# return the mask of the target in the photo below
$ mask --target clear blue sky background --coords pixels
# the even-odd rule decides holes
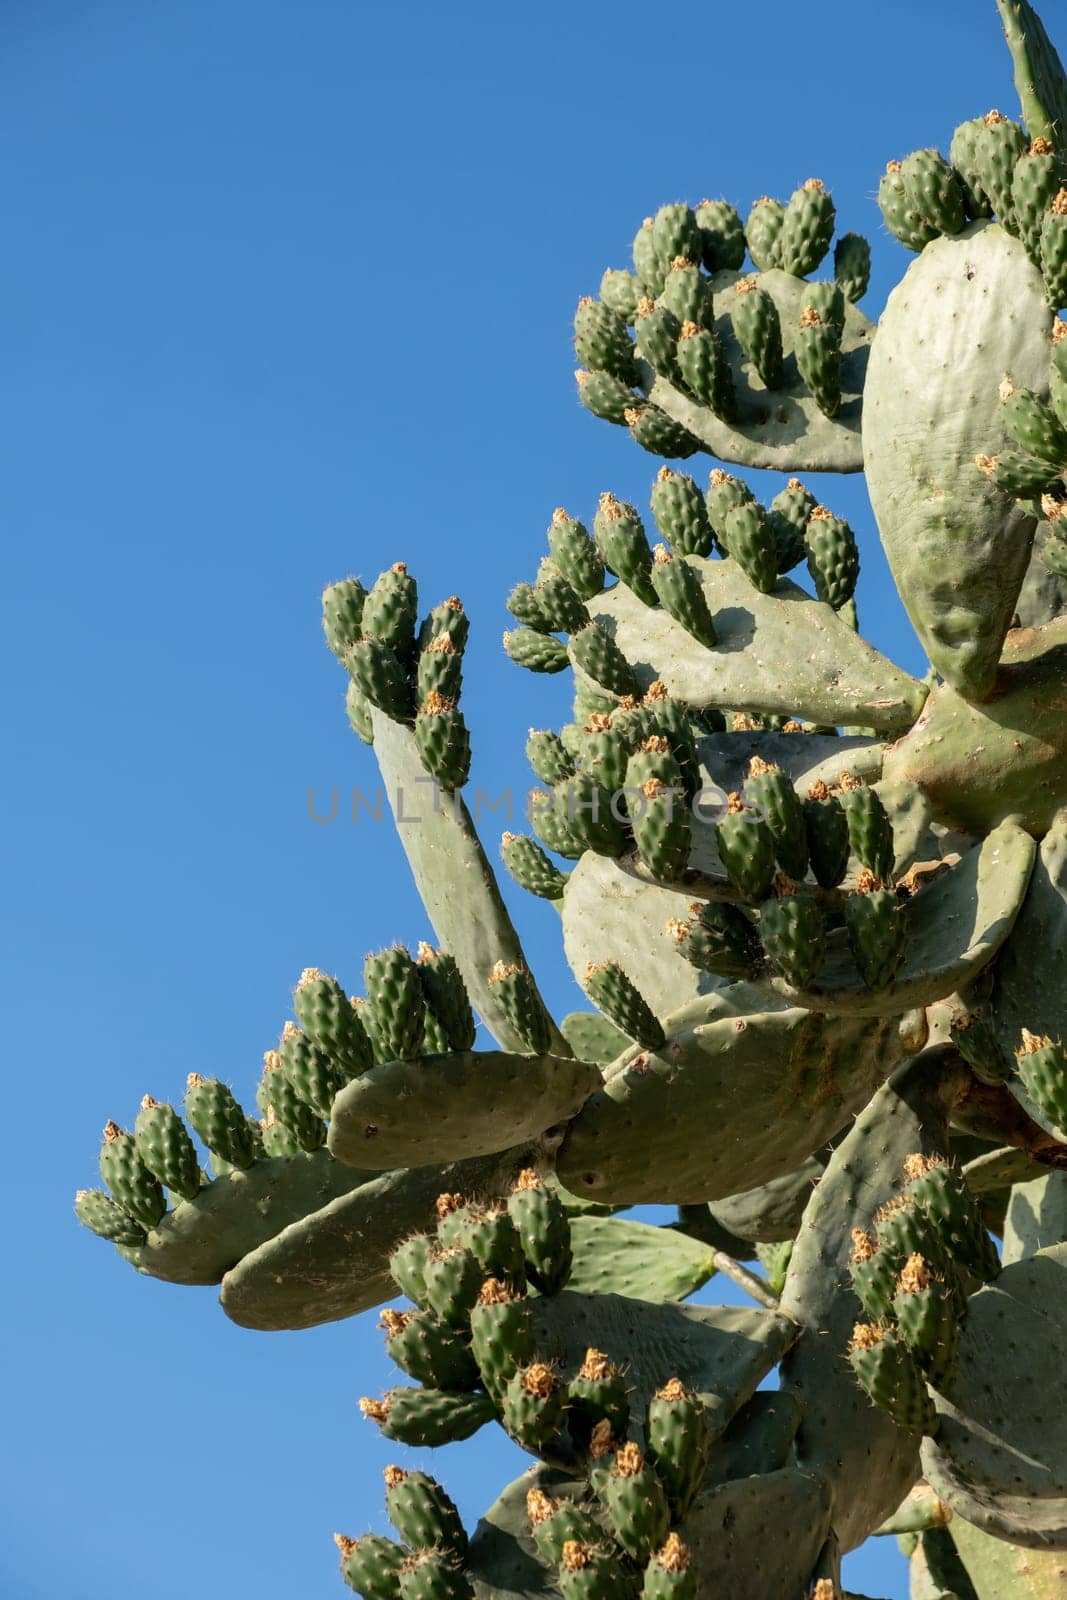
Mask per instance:
[[[588,517],[602,488],[643,504],[657,463],[576,404],[568,330],[573,306],[626,251],[639,219],[666,200],[724,194],[741,206],[820,174],[834,190],[841,223],[876,239],[875,310],[907,261],[881,229],[873,195],[884,160],[948,138],[957,121],[1015,100],[992,0],[799,7],[594,5],[370,7],[341,2],[8,0],[0,15],[0,274],[3,304],[0,512],[7,545],[4,681],[8,691],[6,1244],[4,1537],[0,1585],[17,1600],[42,1600],[70,1587],[85,1600],[341,1594],[330,1533],[381,1525],[381,1466],[398,1453],[358,1419],[354,1398],[389,1381],[373,1317],[298,1335],[255,1335],[230,1326],[206,1291],[144,1281],[72,1221],[72,1190],[92,1182],[102,1121],[131,1122],[142,1092],[178,1099],[189,1069],[222,1074],[250,1099],[262,1050],[274,1042],[300,968],[315,963],[354,983],[365,950],[429,932],[390,829],[308,821],[307,791],[373,783],[373,763],[345,726],[342,676],[320,640],[317,597],[325,582],[407,558],[429,602],[458,590],[474,617],[465,700],[484,789],[524,784],[523,730],[561,718],[564,689],[508,665],[499,646],[507,588],[534,573],[554,505]],[[885,574],[860,480],[812,482],[861,532],[865,565],[859,604],[867,633],[905,667],[923,668]],[[520,1462],[488,1433],[438,1462],[471,1521]],[[550,909],[514,893],[510,899],[545,987],[562,1012],[577,1003]],[[884,1544],[850,1564],[855,1586],[896,1600],[905,1594],[904,1563]]]

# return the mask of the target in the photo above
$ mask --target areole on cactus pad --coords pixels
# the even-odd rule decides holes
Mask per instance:
[[[371,585],[344,578],[323,593],[325,641],[347,673],[347,719],[373,754],[438,947],[390,945],[365,957],[360,994],[313,966],[295,984],[291,1017],[267,1050],[251,1116],[224,1080],[190,1074],[182,1110],[147,1094],[132,1126],[105,1124],[98,1188],[78,1191],[77,1217],[145,1276],[217,1286],[228,1318],[258,1331],[298,1330],[377,1308],[396,1384],[359,1402],[364,1418],[398,1446],[437,1447],[497,1423],[538,1465],[507,1487],[469,1537],[451,1498],[427,1473],[387,1468],[386,1509],[396,1537],[336,1535],[344,1581],[368,1600],[714,1600],[843,1600],[841,1559],[870,1535],[898,1533],[910,1553],[915,1596],[1046,1600],[1067,1584],[1067,1388],[1062,1357],[1067,1230],[1067,322],[1067,77],[1028,0],[999,0],[1024,122],[988,110],[886,168],[876,188],[886,228],[914,256],[877,321],[861,312],[872,256],[817,177],[740,215],[726,199],[666,203],[635,229],[631,266],[610,268],[574,315],[582,407],[660,457],[645,507],[590,483],[588,523],[557,507],[542,557],[510,591],[506,656],[531,672],[573,675],[573,711],[561,729],[514,730],[538,786],[499,847],[509,877],[559,914],[563,948],[587,1008],[553,1018],[463,794],[473,757],[462,692],[471,621],[454,594],[421,614],[416,576],[397,560]],[[856,529],[799,476],[765,487],[729,470],[866,474],[877,532],[931,671],[913,678],[861,636],[854,592],[870,528]],[[719,1271],[748,1295],[752,1308],[688,1303]],[[618,1214],[643,1203],[677,1207],[672,1222]],[[702,453],[715,457],[706,484],[677,466]]]

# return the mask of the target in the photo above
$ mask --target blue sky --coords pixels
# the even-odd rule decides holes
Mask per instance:
[[[5,681],[9,689],[8,922],[8,1312],[2,1330],[9,1453],[0,1488],[10,1521],[0,1576],[16,1600],[44,1600],[72,1578],[82,1598],[340,1594],[330,1533],[381,1524],[381,1467],[396,1455],[360,1423],[353,1400],[389,1381],[373,1317],[298,1335],[252,1335],[228,1324],[208,1291],[143,1281],[72,1221],[71,1192],[91,1182],[104,1118],[130,1123],[142,1093],[177,1099],[190,1069],[221,1074],[250,1097],[262,1051],[275,1040],[300,968],[315,963],[354,983],[365,950],[429,932],[389,829],[308,821],[307,790],[373,784],[374,766],[345,726],[342,676],[320,640],[317,597],[325,582],[407,559],[428,603],[458,590],[474,619],[465,697],[482,788],[522,787],[525,728],[562,720],[563,687],[512,668],[500,651],[504,594],[535,571],[553,506],[589,517],[603,488],[644,505],[657,463],[576,404],[568,330],[575,300],[625,259],[635,226],[662,201],[725,194],[741,207],[819,174],[834,191],[841,225],[875,238],[872,314],[907,263],[872,200],[884,160],[948,138],[962,118],[1016,103],[992,0],[860,10],[844,1],[652,11],[637,4],[370,8],[329,0],[316,4],[9,0],[0,19],[0,204],[3,219],[0,515],[6,536]],[[861,480],[810,481],[858,529],[865,562],[859,605],[866,634],[912,671],[924,668],[882,565]],[[471,1520],[518,1466],[509,1446],[480,1437],[437,1463]],[[543,986],[562,1012],[577,1003],[550,907],[509,896]],[[850,1581],[890,1600],[905,1595],[904,1563],[883,1546],[856,1559]]]

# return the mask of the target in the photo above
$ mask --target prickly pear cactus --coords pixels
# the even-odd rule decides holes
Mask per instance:
[[[556,509],[539,566],[510,592],[506,656],[534,673],[573,673],[572,720],[525,740],[534,779],[526,832],[504,834],[498,853],[511,880],[560,912],[563,948],[589,1008],[558,1019],[550,1015],[463,797],[473,748],[461,701],[469,618],[455,595],[422,610],[415,576],[398,560],[369,587],[348,577],[323,594],[325,640],[345,673],[351,729],[374,751],[438,945],[372,951],[357,983],[306,968],[246,1109],[226,1081],[191,1073],[180,1103],[145,1097],[132,1123],[105,1125],[97,1187],[77,1193],[77,1219],[143,1274],[180,1284],[217,1284],[225,1315],[254,1330],[294,1330],[376,1309],[398,1383],[359,1402],[364,1418],[398,1446],[437,1447],[498,1425],[535,1461],[469,1531],[438,1480],[397,1464],[386,1471],[385,1504],[395,1537],[336,1535],[343,1581],[367,1600],[714,1600],[843,1600],[840,1559],[870,1535],[896,1535],[911,1559],[914,1596],[1017,1599],[1067,1594],[1067,613],[1067,129],[1067,78],[1027,0],[999,0],[1024,121],[990,110],[887,168],[877,187],[883,221],[910,256],[879,320],[862,312],[871,254],[817,178],[742,215],[725,199],[666,203],[635,230],[630,266],[609,269],[573,319],[581,405],[657,457],[646,507],[601,492],[586,522]],[[854,597],[864,539],[796,473],[864,472],[889,567],[932,668],[919,682],[860,635]],[[748,1310],[691,1300],[718,1270],[748,1294]],[[400,826],[417,784],[433,798],[418,828]],[[622,1214],[648,1202],[678,1207],[670,1225]],[[732,467],[789,473],[785,486],[740,476]],[[712,455],[707,482],[676,464]]]

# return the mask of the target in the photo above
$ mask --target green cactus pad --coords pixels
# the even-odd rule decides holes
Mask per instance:
[[[912,622],[936,669],[970,700],[986,700],[992,691],[997,663],[1026,569],[1035,520],[994,486],[975,461],[995,452],[1000,434],[997,392],[1006,373],[1016,385],[1041,390],[1047,370],[1050,319],[1042,281],[1019,242],[995,225],[976,222],[955,238],[941,238],[924,251],[889,298],[873,349],[864,400],[864,458],[871,501],[894,578]]]
[[[590,1063],[574,1059],[488,1051],[444,1055],[420,1061],[395,1061],[379,1064],[345,1087],[334,1102],[328,1146],[338,1160],[376,1170],[452,1161],[493,1153],[503,1145],[535,1137],[549,1127],[572,1116],[599,1085],[601,1076]]]
[[[571,1222],[573,1260],[567,1287],[580,1293],[616,1293],[654,1302],[686,1299],[714,1275],[713,1251],[703,1243],[676,1231],[630,1220],[580,1215]]]
[[[650,399],[698,440],[702,448],[721,461],[782,471],[862,471],[863,462],[859,434],[861,397],[873,327],[852,303],[848,306],[842,349],[842,403],[834,419],[826,417],[796,371],[795,342],[808,284],[781,269],[761,272],[756,283],[777,308],[784,352],[784,386],[771,390],[764,386],[738,342],[731,320],[734,287],[744,275],[731,271],[718,272],[710,282],[717,308],[722,308],[714,327],[729,364],[735,398],[734,416],[728,422],[646,367],[643,378],[652,384]]]
[[[226,1314],[240,1325],[268,1331],[308,1327],[354,1315],[383,1302],[393,1293],[388,1257],[411,1234],[434,1225],[436,1196],[445,1191],[490,1196],[507,1194],[520,1170],[538,1157],[529,1145],[514,1150],[445,1167],[430,1167],[372,1175],[357,1173],[325,1156],[332,1168],[356,1183],[316,1211],[308,1205],[298,1219],[250,1249],[223,1278],[220,1300]]]
[[[642,690],[658,678],[670,695],[692,707],[747,708],[753,712],[800,717],[821,724],[860,724],[885,733],[904,733],[920,713],[927,689],[897,669],[836,616],[785,578],[780,580],[774,596],[759,594],[734,562],[687,557],[688,565],[700,575],[718,636],[718,648],[709,652],[661,610],[650,611],[623,587],[615,588],[590,605],[594,618],[614,631],[615,642],[634,667]]]
[[[794,1009],[769,1009],[709,1022],[707,1002],[698,1000],[665,1021],[668,1043],[661,1052],[632,1051],[612,1066],[603,1085],[573,1121],[556,1160],[562,1183],[578,1196],[627,1204],[714,1201],[792,1170],[800,1159],[821,1147],[924,1034],[924,1023],[913,1015],[902,1019],[829,1018]],[[766,1005],[757,989],[743,984],[732,988],[747,994],[753,1007]],[[693,1141],[694,1125],[716,1129],[711,1141]],[[754,1095],[763,1109],[758,1126],[750,1118]]]
[[[823,1175],[829,1151],[821,1151],[816,1155],[810,1156],[796,1168],[765,1184],[716,1201],[710,1207],[711,1214],[722,1227],[746,1240],[770,1243],[794,1239],[815,1185]]]
[[[901,1066],[874,1096],[835,1151],[809,1205],[794,1248],[781,1308],[806,1328],[819,1330],[819,1338],[803,1341],[783,1363],[782,1384],[806,1409],[797,1441],[797,1460],[804,1469],[823,1474],[841,1496],[834,1524],[843,1549],[849,1549],[894,1511],[915,1478],[915,1437],[899,1430],[887,1413],[871,1405],[844,1359],[860,1307],[843,1289],[855,1230],[869,1228],[875,1214],[902,1187],[904,1162],[909,1154],[941,1155],[945,1147],[949,1109],[968,1077],[953,1050],[929,1050]],[[870,1474],[865,1463],[879,1460],[879,1473]],[[838,1274],[826,1269],[836,1261]]]
[[[631,1041],[605,1017],[595,1012],[573,1012],[564,1017],[560,1025],[563,1033],[575,1056],[581,1060],[604,1064],[612,1060],[630,1047]]]
[[[1067,128],[1067,81],[1062,64],[1040,18],[1027,0],[996,0],[1014,65],[1015,83],[1030,138],[1062,136]]]
[[[722,1484],[699,1495],[680,1531],[690,1549],[694,1565],[708,1594],[802,1597],[808,1589],[809,1579],[830,1530],[831,1490],[825,1478],[816,1473],[789,1468]]]
[[[789,1463],[793,1442],[801,1421],[801,1408],[795,1397],[777,1390],[760,1390],[738,1411],[721,1437],[711,1445],[707,1464],[705,1482],[709,1487],[732,1480],[777,1472]]]
[[[1067,1246],[1060,1244],[1005,1267],[997,1280],[971,1297],[961,1333],[959,1369],[949,1397],[935,1396],[941,1422],[937,1440],[923,1444],[923,1469],[938,1494],[971,1523],[1025,1548],[1067,1548],[1067,1399],[1062,1391],[1067,1358],[1062,1320],[1049,1310],[1060,1303],[1067,1288]]]
[[[388,799],[424,905],[439,942],[455,956],[472,1003],[503,1049],[523,1049],[519,1036],[486,980],[496,961],[525,962],[522,949],[466,806],[458,799],[443,798],[435,809],[410,730],[375,712],[375,751]],[[566,1043],[553,1027],[551,1047],[556,1054],[568,1054]]]
[[[951,1535],[956,1551],[974,1588],[975,1600],[1058,1600],[1063,1588],[1064,1562],[1062,1552],[1030,1549],[1023,1558],[1013,1545],[990,1536],[959,1516],[952,1524]]]

